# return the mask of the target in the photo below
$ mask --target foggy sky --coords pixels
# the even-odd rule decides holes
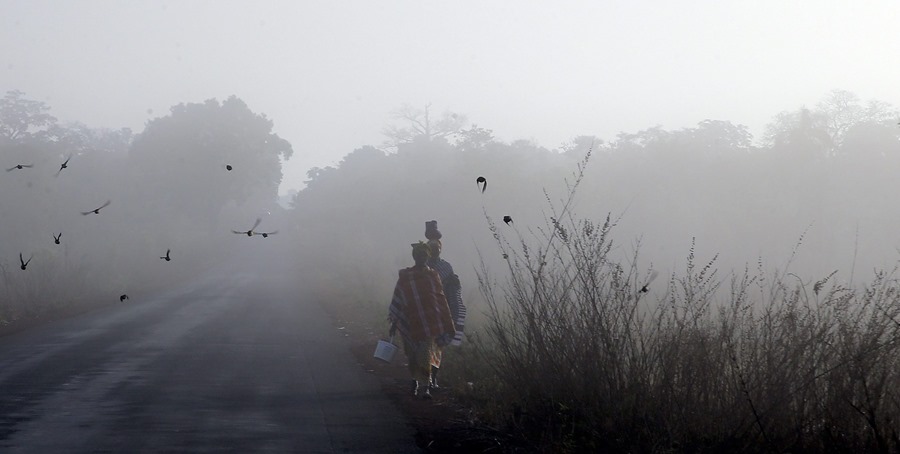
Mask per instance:
[[[748,125],[756,138],[776,113],[814,104],[833,88],[847,89],[861,97],[900,105],[900,34],[900,4],[895,2],[809,1],[718,2],[714,1],[557,2],[287,1],[247,2],[82,1],[78,2],[0,0],[0,90],[22,89],[28,98],[45,101],[60,122],[79,121],[93,127],[130,128],[139,133],[148,119],[165,115],[174,104],[238,95],[255,112],[264,113],[276,123],[274,131],[293,144],[295,155],[285,166],[281,192],[301,188],[308,168],[336,164],[345,154],[365,144],[379,145],[391,111],[403,103],[466,114],[471,122],[493,130],[498,140],[530,139],[551,149],[578,135],[596,135],[609,141],[620,131],[632,132],[659,124],[668,129],[692,126],[707,117]]]

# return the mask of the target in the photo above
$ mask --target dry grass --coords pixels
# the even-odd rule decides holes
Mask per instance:
[[[91,276],[91,271],[88,266],[75,264],[68,260],[63,259],[51,250],[39,250],[26,270],[21,270],[18,265],[0,264],[0,323],[7,324],[58,313],[77,311],[85,306],[90,299],[91,290],[87,278]]]
[[[507,264],[500,282],[484,267],[479,275],[481,289],[488,306],[487,323],[474,338],[477,355],[463,349],[466,376],[475,383],[470,400],[486,423],[528,440],[541,451],[692,452],[748,451],[753,452],[900,452],[900,394],[900,290],[892,273],[877,272],[863,288],[852,288],[833,282],[833,274],[812,283],[786,272],[765,273],[763,265],[721,277],[714,260],[697,264],[692,247],[683,275],[669,278],[664,298],[648,302],[640,290],[650,273],[612,259],[614,219],[598,223],[573,217],[570,207],[581,176],[579,168],[567,198],[557,210],[552,203],[546,227],[509,240],[487,219]]]
[[[143,251],[164,249],[159,246],[152,248],[141,242],[129,249],[126,242],[110,242],[115,245],[102,258],[81,253],[72,252],[66,244],[38,249],[26,270],[21,270],[17,256],[15,262],[0,261],[0,327],[16,325],[29,326],[40,320],[61,318],[112,304],[118,304],[120,294],[128,294],[132,298],[153,293],[162,289],[188,281],[213,266],[227,255],[214,249],[215,244],[211,242],[203,243],[199,235],[189,236],[182,235],[188,239],[182,241],[196,240],[200,245],[196,246],[197,256],[179,257],[179,268],[146,265],[159,265],[156,255],[139,254]]]

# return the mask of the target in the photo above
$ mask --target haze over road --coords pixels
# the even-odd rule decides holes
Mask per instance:
[[[376,380],[359,369],[344,338],[332,326],[323,310],[313,301],[298,301],[286,278],[221,268],[190,284],[150,298],[134,298],[122,304],[70,320],[55,322],[32,330],[0,338],[0,452],[305,452],[416,452],[412,429],[381,391]]]

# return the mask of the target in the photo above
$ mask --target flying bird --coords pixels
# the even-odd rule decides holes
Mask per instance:
[[[81,212],[82,215],[87,215],[92,213],[95,214],[99,214],[99,211],[109,205],[110,205],[111,201],[109,200],[108,200],[101,206],[93,210],[92,210],[85,212]]]
[[[170,249],[167,249],[166,255],[162,257],[159,258],[162,259],[163,259],[168,262],[169,261],[171,261],[170,254]]]
[[[120,302],[124,302],[125,300],[129,299],[128,295],[127,294],[123,294],[118,298],[120,298]]]
[[[22,253],[19,254],[19,255],[21,266],[20,265],[21,270],[26,270],[27,266],[33,258],[33,255],[30,257],[28,261],[25,261],[24,262]]]
[[[60,239],[62,234],[60,231],[59,235],[53,235],[54,240],[55,244],[60,244]]]
[[[640,290],[641,293],[647,293],[649,290],[649,286],[658,275],[658,271],[654,270],[655,271],[652,271],[647,281],[644,285]]]
[[[229,164],[225,166],[226,170],[228,171],[232,171],[233,169],[233,167]]]
[[[28,168],[32,168],[33,166],[33,164],[24,165],[20,164],[19,164],[5,170],[7,171],[7,172],[18,169]]]
[[[261,218],[257,218],[255,222],[251,228],[247,231],[240,231],[232,230],[233,233],[238,234],[244,234],[248,236],[253,236],[254,234],[253,229],[255,229],[261,222]]]
[[[476,178],[476,184],[481,187],[482,194],[483,193],[484,193],[486,189],[487,185],[486,177],[480,176]]]
[[[61,164],[60,168],[56,174],[54,175],[57,176],[58,176],[62,170],[67,168],[68,167],[68,163],[70,160],[72,156],[73,155],[69,155],[65,161],[65,162]]]
[[[506,215],[503,217],[503,221],[508,225],[513,222],[513,220],[510,215]]]
[[[274,235],[278,233],[277,229],[276,231],[268,232],[253,232],[254,235],[259,235],[263,237],[264,238],[266,238],[270,235]]]

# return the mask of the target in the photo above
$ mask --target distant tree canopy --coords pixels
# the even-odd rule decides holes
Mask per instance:
[[[805,159],[820,157],[826,157],[834,147],[834,142],[828,131],[828,118],[823,113],[812,111],[805,107],[795,112],[783,112],[777,115],[774,122],[767,126],[765,141],[769,147],[774,151]]]
[[[893,107],[874,101],[864,104],[848,92],[833,91],[815,108],[784,112],[774,117],[761,141],[756,143],[747,126],[709,118],[692,127],[670,130],[657,126],[631,133],[622,133],[607,143],[593,135],[576,136],[552,151],[528,140],[497,141],[490,129],[476,125],[466,126],[446,113],[439,129],[428,111],[406,107],[395,113],[400,123],[383,131],[398,152],[389,154],[367,145],[351,152],[337,166],[310,170],[306,187],[294,196],[294,218],[310,245],[344,237],[341,247],[311,259],[326,269],[330,262],[338,272],[351,261],[362,267],[383,265],[386,257],[405,257],[402,246],[420,237],[423,221],[436,218],[445,227],[445,255],[473,259],[472,246],[485,246],[485,213],[497,219],[510,214],[522,230],[543,222],[543,202],[561,191],[579,160],[591,149],[593,157],[581,189],[582,216],[624,215],[619,225],[627,234],[646,235],[652,261],[670,264],[680,259],[684,250],[652,243],[711,239],[728,257],[754,262],[764,250],[789,251],[807,226],[814,221],[833,236],[832,229],[848,229],[850,219],[880,220],[868,227],[873,239],[885,226],[900,225],[900,216],[884,217],[885,196],[899,190],[884,163],[900,163],[900,132]],[[819,267],[835,257],[852,256],[852,240],[843,245],[810,235],[806,240],[820,254]],[[870,244],[860,240],[860,251],[867,250],[872,260],[885,257]],[[483,195],[475,186],[475,177],[484,175],[490,184]],[[860,186],[858,174],[865,174],[868,190]],[[870,188],[884,186],[874,194]]]
[[[55,143],[61,151],[67,154],[74,154],[93,151],[126,153],[130,147],[134,137],[133,133],[130,128],[124,128],[117,130],[91,128],[81,123],[72,123],[65,126],[54,125],[49,128],[45,135],[48,141]]]
[[[428,143],[438,140],[448,141],[451,136],[457,134],[466,122],[466,116],[448,111],[443,112],[438,118],[433,118],[430,104],[426,104],[423,110],[404,104],[392,113],[392,117],[402,125],[389,125],[384,128],[383,133],[387,137],[386,146],[395,148],[418,141]]]
[[[92,128],[80,123],[58,124],[45,103],[29,99],[22,91],[12,90],[0,102],[0,155],[5,169],[20,164],[34,165],[26,171],[5,175],[5,207],[30,206],[37,210],[46,202],[48,212],[57,211],[52,207],[85,203],[78,196],[101,204],[104,198],[127,200],[140,207],[135,213],[151,213],[161,219],[180,217],[209,225],[225,203],[239,204],[252,200],[274,201],[282,178],[280,158],[289,159],[293,151],[289,143],[272,132],[273,122],[263,115],[252,112],[244,102],[233,96],[222,102],[212,99],[202,103],[179,104],[171,108],[171,114],[150,121],[143,132],[135,137],[129,129],[112,130]],[[33,200],[15,194],[26,194],[30,187],[45,187],[46,191],[60,191],[55,197]],[[56,178],[61,164],[71,158],[72,162],[61,178]]]
[[[13,195],[31,187],[40,187],[47,191],[63,189],[55,197],[29,201],[30,205],[36,209],[45,204],[51,206],[58,201],[72,200],[76,196],[90,191],[94,187],[111,184],[124,169],[124,159],[133,137],[130,129],[113,130],[92,128],[80,123],[58,124],[56,118],[49,114],[50,107],[44,103],[28,99],[22,91],[9,91],[0,104],[0,154],[3,158],[4,168],[20,164],[34,165],[29,172],[20,174],[18,180],[27,179],[29,183],[24,187],[15,184],[9,177],[6,182],[10,184],[3,193],[7,196],[6,206],[11,206],[16,201],[27,200]],[[91,169],[104,177],[93,179],[90,183],[77,185],[68,178],[49,180],[45,178],[55,176],[62,162],[73,157],[72,168],[65,173],[80,173],[84,169]]]
[[[74,300],[88,305],[114,300],[127,288],[132,294],[191,277],[234,252],[222,246],[221,239],[230,235],[231,220],[240,218],[250,226],[254,218],[276,207],[278,187],[282,177],[280,158],[291,157],[291,145],[272,132],[272,121],[252,111],[237,98],[174,106],[169,115],[152,120],[136,138],[128,128],[116,130],[89,127],[82,123],[58,124],[46,104],[29,99],[21,91],[10,91],[0,102],[0,215],[4,240],[0,242],[0,270],[18,266],[18,254],[34,255],[33,273],[20,273],[0,283],[0,320],[41,313],[42,308],[61,306]],[[170,248],[183,268],[147,267]],[[104,205],[108,199],[112,203],[97,216],[80,214]],[[273,230],[282,228],[275,213],[268,221]],[[24,304],[21,298],[39,300],[40,304]]]
[[[589,151],[597,150],[604,145],[604,141],[596,136],[590,135],[581,135],[583,136],[578,136],[569,141],[562,144],[560,150],[562,153],[578,156],[582,156]]]
[[[454,145],[459,149],[463,151],[478,151],[486,149],[490,144],[494,143],[493,131],[492,130],[479,127],[474,124],[468,129],[460,130],[456,133],[457,139]]]
[[[0,136],[11,141],[19,141],[30,138],[39,131],[44,131],[55,124],[56,118],[49,114],[50,107],[42,102],[26,99],[24,92],[17,90],[10,90],[0,101]]]
[[[856,157],[861,158],[883,158],[891,156],[900,156],[900,140],[898,140],[898,126],[889,121],[878,122],[874,121],[866,121],[855,124],[848,128],[842,137],[838,155],[850,158]]]
[[[813,110],[803,107],[796,111],[779,113],[767,127],[763,140],[763,145],[775,152],[784,152],[796,157],[805,158],[823,158],[840,154],[857,153],[850,147],[843,146],[849,132],[858,126],[867,125],[888,127],[894,125],[899,112],[887,103],[873,100],[863,105],[855,94],[844,90],[833,90]],[[860,155],[872,155],[864,150],[859,150]],[[858,137],[854,140],[859,143]]]
[[[273,122],[263,115],[253,113],[243,101],[233,96],[220,103],[214,99],[199,103],[180,104],[172,108],[170,114],[150,121],[131,147],[130,156],[133,177],[150,199],[164,205],[178,215],[195,219],[211,226],[221,209],[229,202],[241,204],[249,199],[275,200],[282,177],[280,158],[289,159],[293,152],[291,144],[272,132]],[[232,171],[227,171],[226,166],[232,166]]]
[[[884,198],[899,191],[888,169],[900,161],[900,134],[895,107],[876,101],[862,102],[854,94],[834,90],[812,109],[802,108],[776,115],[756,145],[746,126],[709,118],[692,127],[670,130],[658,126],[620,135],[607,142],[593,135],[576,136],[552,150],[528,140],[498,141],[489,128],[467,123],[464,115],[447,112],[435,117],[430,110],[405,106],[394,113],[395,124],[384,131],[396,154],[366,145],[351,151],[337,166],[309,169],[306,187],[293,197],[295,228],[316,245],[343,238],[344,257],[338,252],[326,258],[340,266],[363,250],[391,255],[394,246],[416,238],[424,220],[437,219],[462,240],[480,235],[485,212],[493,216],[511,215],[522,228],[542,218],[543,189],[560,189],[580,158],[590,149],[594,157],[583,186],[586,215],[628,212],[622,225],[648,236],[678,238],[728,230],[728,248],[768,240],[753,236],[801,217],[840,226],[845,211],[889,229],[900,222],[882,208],[890,203]],[[28,99],[22,92],[9,91],[0,104],[0,146],[5,168],[21,163],[36,163],[34,170],[3,173],[4,226],[14,239],[29,235],[32,223],[16,212],[40,212],[52,226],[57,217],[89,208],[110,198],[115,200],[110,216],[118,212],[138,217],[156,228],[174,219],[181,223],[177,228],[213,227],[223,210],[274,202],[282,177],[279,159],[291,157],[292,145],[272,132],[273,122],[236,98],[175,105],[169,114],[150,121],[137,137],[128,130],[93,129],[81,124],[57,125],[46,104]],[[53,176],[62,161],[74,154],[70,167],[58,179]],[[476,191],[476,176],[485,176],[490,183],[486,194]],[[866,178],[846,178],[841,172],[857,172]]]
[[[643,152],[685,155],[724,156],[751,152],[752,136],[745,125],[735,125],[728,121],[712,120],[708,119],[700,122],[695,128],[686,128],[674,131],[667,131],[657,126],[633,133],[620,133],[615,142],[611,144],[612,149],[624,152],[644,151]]]

